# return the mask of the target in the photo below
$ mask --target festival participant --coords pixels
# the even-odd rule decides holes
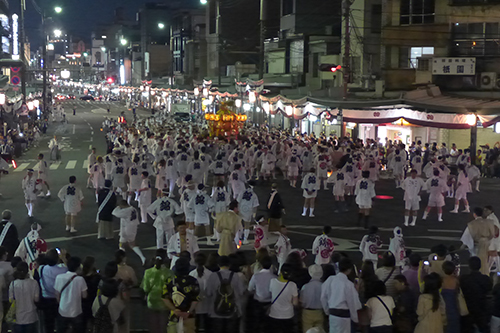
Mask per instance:
[[[24,194],[25,200],[25,204],[27,208],[29,217],[33,217],[34,202],[35,204],[37,197],[38,190],[40,191],[41,184],[37,181],[33,175],[34,171],[33,169],[27,169],[27,175],[23,178],[22,183],[22,187]]]
[[[165,173],[166,181],[168,182],[169,194],[170,196],[174,196],[174,191],[177,179],[178,179],[179,175],[177,171],[175,156],[175,152],[170,150],[168,159],[166,160]]]
[[[270,151],[269,151],[267,147],[263,147],[263,153],[261,157],[262,161],[261,172],[264,178],[264,180],[268,180],[271,175],[272,175],[273,179],[276,179],[275,173],[276,161],[276,156]]]
[[[244,237],[243,244],[249,244],[248,238],[250,233],[250,225],[254,218],[258,208],[259,204],[258,196],[256,194],[253,190],[253,187],[257,184],[252,180],[248,182],[248,187],[245,191],[240,193],[237,199],[238,203],[240,216],[241,216],[244,223]]]
[[[49,168],[47,163],[44,159],[44,155],[40,153],[38,156],[38,162],[36,166],[34,168],[38,173],[37,177],[37,181],[41,184],[41,188],[42,188],[38,196],[42,197],[47,196],[45,197],[50,197],[51,193],[50,192],[50,187],[48,183],[48,170]],[[44,195],[43,190],[43,186],[44,184],[47,189],[47,191],[46,195]]]
[[[247,180],[244,171],[241,166],[242,165],[238,163],[234,165],[234,171],[231,172],[230,179],[231,187],[233,194],[233,199],[237,199],[241,192],[242,193],[245,189],[245,184]]]
[[[170,198],[168,189],[163,189],[161,194],[146,210],[154,221],[153,225],[156,230],[156,244],[158,249],[164,248],[168,241],[173,235],[175,231],[175,227],[173,219],[173,216],[182,214],[182,210],[175,200]]]
[[[196,195],[195,183],[190,179],[190,175],[186,176],[187,183],[181,194],[181,198],[180,200],[181,204],[181,208],[183,209],[185,216],[185,221],[188,228],[188,232],[194,235],[195,226],[194,221],[195,223],[195,213],[189,205],[190,199]]]
[[[60,152],[59,143],[56,136],[54,134],[54,137],[50,140],[49,145],[50,153],[50,157],[51,161],[57,161],[61,159]]]
[[[196,237],[207,237],[207,245],[211,246],[214,245],[210,238],[212,235],[210,224],[210,214],[214,208],[214,203],[211,197],[206,193],[205,188],[203,184],[198,184],[196,194],[189,200],[188,207],[194,212],[195,218],[194,216],[195,231],[194,233]]]
[[[412,158],[411,162],[412,170],[416,170],[417,174],[417,176],[421,176],[422,172],[423,163],[423,159],[421,155],[421,151],[419,150],[418,149],[415,153],[415,156]]]
[[[301,187],[303,190],[304,204],[302,216],[306,216],[308,208],[310,210],[309,217],[314,217],[314,207],[315,199],[317,195],[317,192],[320,188],[320,183],[315,172],[315,168],[311,168],[309,173],[306,174],[303,178]]]
[[[112,214],[120,219],[119,248],[123,250],[126,243],[139,257],[144,266],[146,259],[143,254],[140,248],[136,245],[135,241],[137,233],[137,228],[139,224],[138,216],[137,211],[134,207],[130,206],[126,200],[120,200],[117,207],[113,210]]]
[[[116,206],[117,202],[116,194],[114,192],[112,188],[112,184],[111,180],[106,180],[103,188],[99,190],[97,198],[98,208],[96,219],[96,223],[98,223],[98,232],[97,239],[114,239],[113,224],[113,216],[112,212]]]
[[[328,176],[327,176],[329,165],[328,158],[327,160],[327,155],[321,153],[316,157],[315,162],[315,166],[317,171],[317,175],[319,183],[319,187],[318,190],[320,189],[321,185],[322,183],[324,187],[324,190],[327,190],[327,180]]]
[[[147,209],[151,204],[152,198],[150,181],[149,180],[149,174],[147,171],[143,171],[141,177],[142,180],[139,191],[138,189],[139,195],[138,202],[141,213],[141,223],[147,223]]]
[[[257,252],[261,249],[264,248],[269,250],[269,239],[268,241],[269,235],[268,224],[263,215],[256,217],[256,224],[254,227],[254,233],[255,237],[254,242],[254,247]]]
[[[332,172],[331,176],[329,177],[328,181],[334,184],[333,188],[333,192],[335,203],[335,208],[334,212],[337,213],[341,211],[346,213],[347,209],[345,205],[345,195],[347,188],[347,184],[351,181],[347,178],[350,177],[345,173],[344,173],[343,169],[339,169],[339,166],[334,166]]]
[[[297,179],[299,172],[299,171],[302,166],[302,162],[300,160],[299,156],[297,156],[297,151],[295,148],[292,152],[291,156],[289,156],[287,161],[286,163],[288,170],[288,177],[290,181],[290,186],[294,188],[296,187]]]
[[[328,264],[330,263],[330,259],[332,254],[334,250],[334,244],[329,235],[331,231],[331,226],[323,226],[323,233],[315,238],[312,247],[312,254],[315,255],[315,264],[319,265]]]
[[[408,226],[410,216],[412,216],[412,220],[410,226],[415,226],[417,218],[417,214],[419,210],[419,203],[421,199],[420,196],[421,192],[425,190],[425,183],[422,178],[418,177],[418,172],[416,169],[412,169],[409,176],[403,182],[401,186],[404,191],[405,211],[405,220],[404,225]]]
[[[369,222],[370,211],[372,207],[372,201],[376,195],[374,187],[375,185],[369,178],[369,171],[362,171],[362,178],[358,180],[356,184],[355,189],[356,202],[359,207],[358,222],[358,226],[360,225],[363,218],[364,218],[364,228],[368,230]]]
[[[127,169],[120,151],[116,151],[116,161],[112,162],[111,173],[111,179],[116,189],[117,193],[121,194],[123,199],[127,199],[127,187],[125,177],[127,173]]]
[[[97,148],[93,147],[90,154],[88,155],[87,160],[88,170],[89,176],[87,180],[87,188],[91,188],[91,187],[93,184],[93,179],[92,181],[93,174],[91,171],[91,167],[95,164],[97,160],[96,149]]]
[[[230,201],[230,194],[226,191],[224,183],[225,182],[219,181],[216,187],[213,188],[212,196],[211,196],[214,203],[214,211],[213,215],[214,221],[214,225],[216,221],[220,214],[227,211]],[[220,240],[220,236],[214,227],[213,232],[214,234],[211,239],[218,241]]]
[[[128,188],[128,192],[127,201],[129,205],[131,205],[132,199],[132,195],[134,195],[134,200],[137,200],[139,192],[137,191],[141,188],[142,180],[142,175],[139,171],[140,157],[136,155],[133,159],[132,163],[128,171],[128,181],[129,179]]]
[[[405,243],[404,244],[402,229],[399,227],[395,227],[393,231],[395,237],[390,239],[389,251],[394,255],[395,259],[396,266],[403,268],[405,262],[404,260],[406,256],[406,252]]]
[[[236,252],[236,246],[235,241],[236,235],[240,232],[241,228],[241,217],[237,214],[239,213],[238,206],[238,202],[234,199],[229,205],[229,209],[227,212],[221,213],[219,217],[215,223],[215,228],[220,235],[221,236],[218,253],[221,256],[225,256]]]
[[[377,233],[379,228],[375,226],[371,226],[368,234],[363,237],[360,244],[359,249],[362,254],[362,259],[363,261],[367,260],[372,261],[375,268],[377,267],[378,259],[378,252],[382,245],[382,241],[380,237]]]
[[[458,166],[459,172],[457,182],[457,186],[455,194],[455,206],[451,213],[458,213],[460,201],[463,201],[465,208],[466,209],[461,212],[466,213],[470,213],[469,203],[467,199],[467,193],[471,192],[471,186],[466,169],[466,164],[459,164]]]
[[[66,231],[70,231],[72,233],[77,233],[76,226],[77,215],[81,210],[81,203],[84,197],[81,189],[75,186],[76,182],[76,176],[69,176],[69,184],[62,187],[58,193],[58,197],[64,204],[64,208],[66,216],[65,221],[66,227]]]
[[[99,190],[103,188],[105,185],[104,166],[103,161],[103,157],[99,156],[94,164],[90,166],[89,167],[90,176],[92,180],[92,185],[95,190],[96,200],[97,203],[98,201],[98,194]]]
[[[437,168],[433,172],[434,176],[426,181],[425,188],[430,193],[429,198],[428,204],[422,218],[424,220],[426,220],[431,209],[436,206],[438,214],[438,221],[441,222],[443,221],[442,216],[442,208],[445,204],[444,194],[448,191],[448,187],[445,181],[440,176],[440,172]]]
[[[173,268],[177,260],[180,256],[181,252],[187,251],[190,255],[191,260],[191,264],[194,264],[194,258],[197,252],[199,252],[199,246],[197,242],[196,237],[192,234],[187,232],[187,227],[185,222],[181,221],[177,223],[177,231],[168,241],[167,249],[167,253],[171,261],[171,268]]]
[[[292,250],[292,248],[290,240],[287,235],[287,228],[285,225],[281,225],[280,228],[278,239],[274,247],[279,265],[279,270],[281,270],[281,268],[285,262],[288,256]]]
[[[219,155],[217,155],[216,159],[209,167],[210,173],[211,171],[214,175],[214,184],[216,184],[220,181],[224,182],[225,180],[225,176],[228,171],[228,167],[227,162],[223,161],[223,157],[220,153]]]
[[[404,177],[404,168],[406,165],[407,160],[406,153],[403,151],[402,153],[399,149],[395,149],[393,157],[392,155],[392,160],[389,162],[393,171],[393,174],[395,178],[396,184],[396,188],[400,188],[401,186],[402,181]]]
[[[33,273],[33,270],[36,269],[36,262],[35,262],[39,255],[47,252],[47,244],[44,239],[40,237],[39,231],[42,229],[38,223],[33,223],[26,237],[21,240],[17,249],[14,254],[14,257],[19,257],[22,261],[26,262],[29,266],[30,273]]]
[[[187,174],[188,174],[192,175],[194,183],[197,184],[201,184],[203,183],[204,173],[205,171],[203,167],[204,167],[204,163],[200,158],[200,153],[196,150],[193,155],[193,159],[189,164],[187,168]]]

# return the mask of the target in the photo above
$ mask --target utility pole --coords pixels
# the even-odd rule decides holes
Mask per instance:
[[[20,36],[19,40],[21,45],[20,46],[20,59],[22,63],[21,70],[21,87],[22,99],[24,103],[26,100],[26,79],[27,63],[25,55],[25,42],[26,36],[25,38],[24,18],[25,4],[25,0],[21,0],[20,17]]]
[[[344,46],[343,71],[343,99],[347,100],[348,84],[350,77],[350,18],[350,12],[351,0],[344,0],[342,5],[343,9],[343,15],[345,24],[344,39]]]
[[[217,27],[217,36],[218,42],[217,49],[218,55],[217,59],[218,59],[217,63],[218,67],[217,69],[218,71],[218,88],[220,91],[221,87],[221,79],[222,81],[221,74],[221,60],[222,52],[221,48],[222,48],[221,27],[221,20],[220,5],[220,1],[222,0],[216,0],[216,9],[217,23],[216,21]]]
[[[43,42],[44,40],[42,47],[42,58],[43,64],[42,68],[43,82],[43,90],[42,94],[43,102],[43,112],[46,116],[47,108],[47,74],[48,76],[47,69],[47,38],[46,34],[45,17],[44,13],[42,13],[42,32]]]
[[[260,47],[259,70],[259,79],[263,79],[264,71],[265,60],[264,43],[266,32],[266,25],[267,15],[266,0],[260,0]]]

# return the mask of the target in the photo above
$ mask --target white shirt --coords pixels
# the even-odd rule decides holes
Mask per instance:
[[[298,297],[298,291],[295,282],[289,281],[285,289],[286,282],[282,282],[275,278],[270,281],[269,291],[270,291],[272,296],[271,298],[274,303],[271,307],[269,317],[276,319],[289,319],[294,316],[293,297]],[[283,291],[279,297],[278,296],[283,289]]]
[[[207,193],[200,191],[189,200],[188,206],[195,214],[195,220],[194,218],[195,225],[210,225],[210,212],[213,211],[214,203],[211,197]]]
[[[323,234],[316,237],[313,243],[312,250],[312,254],[316,255],[315,263],[319,265],[324,264],[328,264],[330,261],[330,257],[334,250],[334,243],[327,235]]]
[[[366,302],[366,306],[371,310],[371,318],[370,327],[387,326],[392,326],[392,321],[386,309],[382,303],[376,297],[372,297]],[[390,311],[392,315],[395,304],[393,298],[390,296],[378,296],[385,304]]]
[[[256,273],[251,277],[248,287],[248,292],[254,292],[254,299],[259,302],[263,303],[272,301],[271,296],[272,296],[270,288],[270,282],[278,277],[268,269],[263,269]]]
[[[358,318],[357,311],[362,308],[357,290],[355,288],[354,284],[349,280],[345,274],[339,273],[339,275],[331,276],[323,283],[322,287],[321,300],[325,314],[329,314],[329,309],[340,309],[349,310],[351,319],[353,322],[358,323]]]
[[[66,214],[74,214],[78,213],[81,209],[81,202],[84,197],[81,189],[77,187],[73,184],[68,184],[60,189],[58,196],[60,200],[64,203],[64,209]]]
[[[60,295],[59,309],[59,313],[62,317],[69,318],[74,318],[82,314],[82,293],[87,291],[87,286],[85,280],[80,276],[75,277],[72,281],[61,294],[61,291],[64,286],[76,273],[72,272],[67,272],[57,276],[55,282],[55,289]]]
[[[120,225],[126,228],[127,227],[131,227],[139,225],[138,215],[137,211],[134,207],[130,206],[125,208],[122,208],[118,206],[112,211],[112,215],[116,216],[116,217],[120,218]]]
[[[411,201],[416,200],[420,201],[420,198],[419,193],[423,190],[425,189],[425,183],[422,178],[418,177],[417,176],[414,180],[411,176],[405,179],[402,184],[402,188],[405,190],[404,199],[406,201]]]

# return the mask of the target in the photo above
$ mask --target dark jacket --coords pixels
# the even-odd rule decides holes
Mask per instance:
[[[0,245],[5,247],[8,253],[7,258],[9,262],[12,258],[19,245],[18,233],[17,228],[14,224],[12,224],[7,232],[5,237],[3,241]],[[0,234],[2,233],[5,226],[9,221],[7,220],[2,220]]]
[[[488,305],[487,298],[488,293],[492,290],[492,282],[489,276],[484,275],[479,272],[472,272],[466,275],[461,275],[459,279],[461,289],[463,293],[469,311],[472,316],[477,314],[486,313],[486,309]]]
[[[108,201],[102,210],[99,214],[99,220],[104,221],[113,221],[113,217],[112,213],[117,203],[117,199],[115,193],[113,193]],[[98,208],[102,204],[107,196],[110,190],[111,189],[104,188],[99,190],[98,195]]]
[[[270,199],[273,192],[272,191],[266,203],[266,207],[268,207],[268,211],[269,218],[271,218],[278,219],[282,217],[282,212],[285,207],[284,206],[281,199],[279,192],[276,193],[270,206],[270,209],[268,206],[268,203]]]

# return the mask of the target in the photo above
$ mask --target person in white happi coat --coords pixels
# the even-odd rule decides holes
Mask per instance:
[[[173,268],[175,264],[181,253],[181,252],[186,251],[190,253],[191,260],[191,264],[194,265],[194,258],[196,253],[199,252],[199,247],[195,236],[187,231],[187,226],[185,222],[182,221],[177,223],[177,232],[169,239],[167,248],[167,252],[168,256],[171,260],[171,268]]]
[[[110,154],[108,154],[104,156],[104,167],[105,179],[108,180],[112,180],[112,173],[114,165],[114,157]]]
[[[465,209],[461,212],[466,213],[470,213],[469,203],[467,199],[467,193],[472,192],[471,186],[465,164],[461,164],[457,166],[459,170],[457,181],[457,186],[455,194],[455,206],[451,213],[458,213],[460,201],[464,202]]]
[[[326,154],[321,154],[316,157],[316,158],[314,163],[317,171],[317,175],[319,183],[320,188],[322,183],[324,187],[324,190],[327,190],[327,183],[329,164]]]
[[[290,186],[294,188],[296,187],[297,179],[299,172],[300,168],[302,167],[302,163],[298,155],[297,156],[297,151],[295,148],[292,152],[292,154],[287,160],[286,164],[288,168],[288,177],[290,181]]]
[[[230,178],[231,187],[233,194],[233,199],[237,199],[240,193],[241,193],[245,190],[246,176],[243,171],[241,165],[242,164],[236,164],[234,167],[234,171],[231,173]]]
[[[500,272],[500,257],[498,254],[500,251],[500,237],[498,236],[491,239],[489,247],[488,256],[490,272]],[[489,205],[484,207],[484,215],[487,219],[491,220],[498,229],[500,229],[500,222],[495,214],[492,206]]]
[[[362,254],[362,261],[369,260],[373,262],[375,268],[377,267],[378,259],[378,252],[382,245],[381,237],[377,233],[379,228],[375,226],[371,226],[369,230],[369,235],[364,235],[360,243],[359,249]]]
[[[273,179],[276,179],[275,174],[276,161],[276,157],[272,152],[268,151],[268,147],[264,147],[263,149],[263,153],[261,156],[262,163],[261,168],[261,173],[266,181],[269,177],[272,174]]]
[[[41,185],[42,190],[40,192],[39,196],[43,197],[43,196],[47,196],[48,198],[51,194],[50,191],[50,187],[48,183],[48,171],[49,167],[47,162],[44,159],[44,155],[40,153],[38,156],[38,162],[34,168],[38,173],[37,178]],[[46,195],[43,194],[43,186],[44,184],[47,189],[47,191]]]
[[[401,267],[403,266],[405,262],[406,253],[405,242],[404,244],[402,229],[399,227],[395,227],[393,230],[394,236],[395,237],[390,239],[389,251],[393,254],[395,258],[396,266],[400,266]]]
[[[200,155],[198,151],[195,151],[194,156],[193,154],[193,159],[188,165],[187,170],[187,174],[188,174],[192,175],[193,179],[194,183],[199,184],[203,183],[204,169],[204,162],[200,159]]]
[[[194,224],[195,218],[195,214],[193,209],[189,205],[191,198],[196,195],[196,191],[194,182],[192,180],[188,180],[186,186],[182,192],[180,201],[181,203],[181,208],[183,209],[185,216],[185,220],[188,227],[188,233],[194,234],[195,225]]]
[[[127,187],[125,178],[126,176],[127,169],[124,162],[123,157],[119,156],[113,164],[111,174],[111,179],[116,189],[117,193],[121,193],[123,199],[127,199]]]
[[[422,172],[423,163],[423,159],[419,150],[417,150],[416,153],[416,155],[412,158],[411,163],[412,169],[416,170],[418,176],[421,176]]]
[[[420,193],[425,190],[425,183],[422,178],[418,176],[418,172],[416,169],[412,169],[409,176],[403,182],[401,187],[404,191],[405,211],[405,220],[404,225],[408,226],[410,216],[412,216],[412,220],[410,226],[415,226],[417,218],[417,214],[420,207],[419,203],[421,200]]]
[[[147,223],[147,208],[151,205],[152,199],[151,187],[149,179],[149,172],[143,171],[141,176],[142,180],[140,188],[138,191],[139,193],[138,203],[141,213],[141,223]]]
[[[179,176],[176,166],[175,153],[174,151],[170,151],[169,156],[170,157],[166,160],[165,173],[166,182],[168,183],[169,193],[170,196],[174,196],[175,185],[177,180]]]
[[[212,198],[214,202],[214,225],[218,218],[221,213],[228,211],[228,207],[231,200],[230,196],[226,189],[223,181],[218,181],[217,186],[213,189]],[[214,234],[211,238],[217,240],[215,241],[220,241],[220,236],[214,226],[213,230]]]
[[[89,176],[87,182],[87,188],[91,188],[92,184],[93,186],[93,181],[92,179],[93,175],[91,171],[90,172],[90,167],[94,165],[95,164],[97,160],[96,149],[97,148],[93,147],[90,154],[88,155],[87,162]]]
[[[291,243],[290,240],[287,235],[287,230],[286,226],[282,225],[280,228],[278,239],[274,247],[279,265],[279,270],[285,262],[292,249]]]
[[[128,170],[128,177],[129,181],[128,188],[128,192],[127,201],[130,206],[132,199],[133,194],[134,196],[134,200],[138,200],[138,191],[141,187],[142,181],[142,175],[139,169],[138,163],[140,162],[140,158],[137,156],[135,156],[131,165],[129,169]]]
[[[248,238],[250,233],[250,225],[257,211],[259,204],[258,195],[252,190],[256,183],[252,180],[248,182],[248,187],[245,191],[241,192],[237,198],[240,216],[241,216],[244,223],[244,237],[243,244],[249,244]]]
[[[205,192],[205,188],[203,184],[198,184],[197,190],[196,194],[192,196],[188,204],[189,208],[194,211],[195,216],[194,218],[195,230],[194,234],[198,237],[207,237],[207,245],[213,245],[213,243],[209,237],[213,235],[212,234],[210,224],[210,214],[214,208],[214,202],[210,196]]]
[[[37,198],[37,194],[41,189],[41,183],[37,181],[33,174],[35,173],[33,169],[27,169],[27,175],[23,178],[22,183],[22,187],[24,194],[25,200],[25,204],[28,211],[28,216],[33,217],[34,204]]]
[[[140,248],[136,245],[135,241],[137,233],[137,228],[139,224],[138,215],[137,210],[133,207],[128,204],[126,200],[120,200],[117,207],[113,210],[112,214],[120,219],[119,246],[120,249],[125,250],[124,245],[126,244],[140,257],[143,266],[146,260]]]
[[[155,187],[157,190],[157,196],[159,196],[163,190],[163,189],[167,188],[166,169],[166,161],[162,159],[158,163],[156,167],[156,174]]]
[[[320,187],[320,183],[314,168],[311,168],[309,173],[306,174],[303,178],[301,187],[303,190],[304,204],[302,216],[306,216],[307,212],[307,209],[310,209],[309,217],[314,217],[314,209],[315,199],[317,195],[317,191],[318,191]]]
[[[89,167],[89,171],[91,174],[93,186],[94,190],[95,188],[96,198],[96,203],[98,200],[98,191],[103,188],[104,188],[105,179],[104,174],[104,169],[103,158],[99,156],[96,163],[95,163]]]
[[[424,220],[426,220],[431,209],[431,208],[436,207],[438,214],[438,221],[442,223],[442,208],[445,204],[444,195],[449,189],[444,179],[440,177],[440,169],[434,169],[433,171],[434,177],[427,179],[425,186],[426,190],[429,192],[429,196],[428,203],[422,218]]]
[[[222,155],[218,154],[220,155],[217,155],[217,159],[209,166],[209,170],[214,174],[214,184],[216,184],[220,181],[225,181],[225,176],[228,171],[228,166],[226,162],[222,160]]]
[[[359,226],[364,216],[364,226],[367,230],[369,223],[369,218],[373,200],[376,195],[375,190],[375,185],[369,178],[369,171],[362,171],[362,178],[357,181],[355,188],[356,203],[359,207],[358,226]]]
[[[54,137],[50,140],[49,144],[50,154],[50,158],[52,161],[59,160],[60,160],[60,150],[58,141],[56,136],[54,134]]]
[[[4,174],[8,174],[9,172],[9,166],[10,166],[0,155],[0,177]],[[0,194],[0,198],[2,196],[1,192]]]
[[[58,197],[64,204],[64,208],[66,216],[65,220],[66,226],[66,231],[73,233],[77,232],[76,228],[76,219],[77,215],[81,210],[81,202],[84,197],[82,192],[80,188],[76,187],[76,176],[69,176],[69,184],[62,187],[58,193]]]
[[[334,244],[329,235],[331,231],[331,226],[323,226],[323,233],[315,238],[313,242],[312,249],[312,254],[315,255],[315,264],[319,265],[330,264],[331,256],[334,250]]]
[[[154,221],[153,225],[156,230],[156,244],[158,249],[164,248],[170,238],[174,235],[175,229],[173,218],[173,216],[182,214],[182,210],[178,203],[169,197],[168,189],[163,189],[161,196],[154,201],[147,209],[147,211]]]
[[[347,208],[345,204],[345,195],[348,183],[350,183],[349,175],[343,171],[345,169],[338,169],[338,166],[334,166],[332,171],[333,171],[331,175],[328,180],[328,183],[334,183],[333,189],[332,189],[335,201],[336,206],[334,212],[337,213],[341,211],[346,212]]]

